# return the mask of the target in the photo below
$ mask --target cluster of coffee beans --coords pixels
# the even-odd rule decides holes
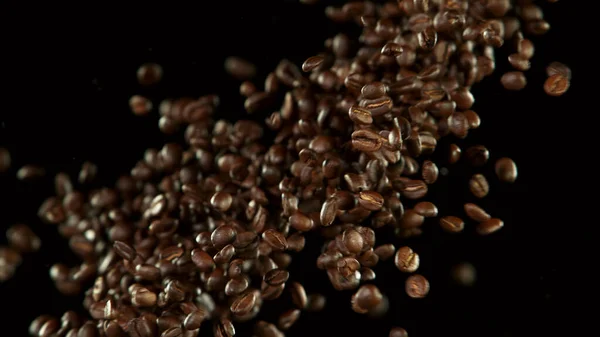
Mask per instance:
[[[442,229],[450,233],[462,232],[467,222],[456,214],[439,216],[437,205],[425,200],[429,188],[446,169],[437,167],[465,160],[480,169],[489,163],[491,155],[483,145],[474,145],[463,151],[453,143],[448,149],[447,163],[433,162],[431,156],[443,136],[463,139],[481,124],[479,114],[471,109],[475,101],[470,88],[494,72],[496,62],[494,50],[509,42],[517,49],[507,60],[516,70],[502,75],[501,83],[511,91],[526,87],[525,71],[529,69],[535,46],[523,34],[541,34],[550,29],[539,7],[528,0],[397,0],[379,5],[369,1],[352,1],[339,8],[327,7],[325,14],[336,23],[354,22],[363,29],[359,36],[340,33],[325,41],[325,50],[298,65],[284,59],[266,78],[263,89],[251,82],[257,67],[237,56],[225,60],[225,71],[243,82],[240,87],[248,114],[266,115],[265,126],[277,134],[269,141],[260,122],[241,119],[234,122],[214,119],[220,98],[214,95],[161,101],[159,129],[168,135],[183,131],[185,141],[147,149],[142,159],[112,186],[88,188],[98,169],[93,163],[84,163],[75,183],[66,173],[55,176],[56,194],[45,201],[38,211],[42,220],[55,226],[81,261],[80,266],[52,265],[49,273],[58,290],[66,296],[84,292],[86,316],[68,310],[60,320],[43,314],[30,325],[31,336],[110,336],[160,337],[196,336],[201,329],[212,329],[215,336],[234,337],[236,323],[254,320],[256,337],[283,336],[304,311],[320,311],[325,305],[324,295],[308,293],[287,269],[295,255],[304,249],[309,232],[324,241],[318,260],[301,262],[323,270],[335,290],[354,290],[347,304],[357,313],[380,316],[386,313],[390,299],[372,283],[379,263],[392,258],[399,271],[406,273],[405,292],[412,298],[424,298],[430,290],[429,280],[417,273],[420,263],[419,255],[411,247],[377,243],[377,231],[392,226],[399,239],[420,235],[426,218],[437,218]],[[10,247],[0,248],[0,281],[12,276],[21,259],[21,254],[39,249],[41,240],[25,225],[16,225],[8,231]],[[481,235],[492,234],[505,225],[474,203],[465,203],[464,212]],[[560,63],[549,65],[545,91],[554,97],[567,92],[571,71]],[[293,300],[275,323],[256,319],[261,308],[287,291]],[[496,176],[509,184],[517,179],[517,167],[510,158],[495,160]],[[137,74],[140,85],[155,85],[163,74],[161,65],[143,64]],[[485,175],[477,172],[468,181],[468,188],[476,198],[485,198],[491,188]],[[153,110],[152,100],[135,94],[129,102],[133,114],[146,115]],[[473,266],[462,263],[453,270],[456,281],[468,286],[476,280]],[[44,168],[25,166],[16,173],[20,180],[44,176]],[[10,167],[10,153],[0,148],[0,173]],[[404,328],[391,328],[390,337],[408,336]]]

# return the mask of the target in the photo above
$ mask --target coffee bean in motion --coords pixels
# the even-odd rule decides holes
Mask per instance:
[[[424,201],[416,204],[414,208],[414,211],[418,214],[425,217],[436,217],[438,214],[438,208],[433,203]]]
[[[376,286],[371,284],[367,284],[360,287],[354,295],[352,296],[351,303],[352,310],[358,313],[364,314],[373,309],[383,300],[383,296],[380,291]]]
[[[461,219],[457,217],[453,216],[445,216],[440,219],[440,224],[442,228],[443,229],[448,232],[454,233],[461,232],[464,228],[464,221]]]
[[[408,273],[412,273],[416,271],[419,267],[420,263],[420,256],[409,247],[405,246],[400,248],[399,248],[395,255],[395,259],[394,262],[396,266],[400,271]]]
[[[130,98],[129,103],[130,108],[133,113],[138,116],[144,116],[146,115],[152,110],[153,106],[151,101],[145,97],[144,97],[140,95],[135,95]]]
[[[486,178],[481,174],[476,174],[471,177],[471,178],[469,182],[469,188],[472,194],[478,198],[482,198],[486,196],[489,192],[489,184]]]
[[[572,73],[570,68],[564,64],[563,64],[559,62],[551,62],[546,68],[546,72],[548,77],[551,77],[557,74],[561,75],[569,80],[571,79],[571,75]]]
[[[318,56],[313,56],[306,59],[304,63],[302,65],[302,70],[305,72],[309,72],[317,68],[322,64],[325,59],[322,55],[316,55]]]
[[[488,160],[490,155],[488,149],[481,145],[475,145],[477,146],[472,146],[468,148],[465,152],[465,156],[470,163],[474,166],[479,167],[483,166]]]
[[[158,64],[154,63],[144,63],[138,68],[137,73],[137,79],[140,84],[144,86],[148,86],[153,85],[157,83],[161,80],[163,75],[163,71],[162,67]]]
[[[20,252],[27,253],[34,252],[39,250],[41,245],[41,240],[27,225],[23,224],[17,224],[12,226],[7,230],[6,234],[8,241],[13,248]]]
[[[472,203],[468,203],[464,204],[464,210],[468,217],[475,221],[479,222],[483,222],[491,218],[491,217],[487,212],[477,205]]]
[[[395,327],[390,330],[389,337],[408,337],[408,335],[407,331],[403,328],[397,327]]]
[[[508,72],[504,74],[501,78],[501,82],[505,89],[515,91],[521,90],[526,87],[527,82],[525,76],[522,72],[516,71]]]
[[[466,287],[473,286],[476,280],[476,269],[472,264],[465,262],[456,265],[452,267],[451,274],[452,279],[459,285]]]
[[[17,171],[17,179],[24,181],[31,180],[43,177],[44,176],[46,172],[44,168],[38,166],[32,165],[26,165],[22,167]]]
[[[287,311],[286,311],[279,316],[278,323],[278,327],[283,330],[287,330],[290,329],[299,318],[301,313],[301,311],[297,309],[291,309]]]
[[[566,76],[557,73],[551,76],[545,81],[544,86],[545,93],[551,96],[561,96],[566,93],[570,86],[570,80]]]
[[[491,218],[487,220],[478,224],[476,228],[477,233],[481,235],[488,235],[493,233],[501,229],[504,225],[503,221],[499,219],[495,218]]]
[[[457,163],[460,158],[462,150],[456,144],[452,144],[450,145],[449,154],[449,163],[452,164]]]
[[[425,297],[429,293],[430,287],[429,281],[423,276],[418,274],[416,274],[408,277],[405,284],[406,284],[405,289],[407,294],[412,298],[416,299]]]
[[[509,158],[504,157],[497,160],[495,164],[495,170],[496,174],[501,181],[507,182],[511,183],[515,181],[518,175],[517,167],[513,160]]]
[[[244,59],[236,56],[230,56],[225,60],[224,67],[226,72],[230,75],[239,80],[246,80],[250,79],[254,77],[256,73],[256,69],[255,65]]]

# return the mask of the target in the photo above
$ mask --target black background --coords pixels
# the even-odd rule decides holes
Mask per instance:
[[[0,325],[16,336],[25,335],[28,322],[40,313],[60,314],[69,308],[78,308],[80,298],[66,300],[55,291],[48,276],[49,265],[66,259],[75,262],[54,227],[40,224],[35,215],[38,205],[52,190],[50,179],[37,183],[16,182],[14,175],[19,166],[30,163],[46,166],[50,176],[61,170],[74,175],[84,160],[93,160],[100,168],[100,183],[109,183],[140,159],[146,147],[158,147],[167,139],[157,131],[157,111],[146,117],[136,117],[128,111],[128,98],[133,94],[145,94],[156,103],[166,97],[220,93],[223,103],[219,113],[225,118],[238,118],[243,111],[243,102],[238,96],[238,82],[225,75],[222,65],[225,56],[240,55],[259,65],[258,84],[283,56],[298,64],[321,50],[324,39],[337,33],[336,27],[325,20],[321,6],[303,6],[294,1],[233,2],[218,5],[171,8],[152,5],[126,10],[94,7],[51,9],[7,8],[3,13],[2,31],[4,68],[0,77],[5,92],[0,110],[0,145],[11,150],[14,168],[0,178],[0,229],[18,222],[28,223],[44,239],[42,252],[25,257],[16,277],[0,286],[0,305],[6,312],[0,319]],[[443,234],[434,221],[427,222],[424,238],[401,243],[382,232],[377,240],[410,245],[421,254],[422,273],[431,280],[432,290],[427,300],[411,300],[404,293],[404,277],[387,261],[378,266],[376,283],[390,296],[391,306],[388,316],[382,321],[369,320],[349,310],[349,293],[333,293],[324,272],[312,273],[313,261],[293,262],[293,278],[304,281],[308,291],[325,291],[330,301],[322,314],[304,314],[288,336],[385,336],[392,325],[405,327],[411,336],[483,336],[558,335],[581,327],[586,318],[572,320],[565,315],[578,309],[570,299],[570,290],[584,298],[590,290],[575,265],[580,256],[568,246],[575,243],[582,248],[592,243],[589,235],[573,236],[588,225],[575,217],[583,209],[575,207],[575,184],[582,181],[580,163],[569,161],[586,141],[576,129],[587,120],[576,96],[583,86],[586,72],[576,50],[579,25],[561,15],[575,9],[575,3],[564,1],[553,4],[541,3],[552,29],[546,36],[534,38],[536,51],[526,90],[506,93],[498,82],[503,70],[508,70],[506,47],[497,54],[497,73],[477,86],[475,110],[482,116],[482,128],[471,133],[466,144],[486,144],[493,158],[483,171],[493,172],[493,159],[509,155],[519,164],[519,181],[510,186],[492,181],[492,194],[480,203],[494,215],[504,219],[507,226],[496,235],[483,238],[474,235],[471,223],[461,236]],[[442,213],[461,215],[461,203],[471,198],[466,191],[466,177],[474,171],[458,165],[431,192]],[[557,99],[543,94],[544,68],[551,61],[563,61],[573,69],[573,81],[569,93]],[[478,269],[478,284],[467,291],[452,284],[448,277],[451,265],[468,260]],[[150,61],[162,64],[166,75],[157,87],[141,88],[134,77],[139,64]],[[572,174],[574,181],[563,179],[563,173]],[[265,316],[273,321],[274,311]],[[283,303],[276,310],[288,309]]]

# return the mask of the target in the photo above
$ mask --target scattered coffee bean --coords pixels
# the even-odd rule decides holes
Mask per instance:
[[[440,224],[443,229],[448,232],[454,233],[461,232],[464,228],[464,221],[461,219],[457,217],[453,216],[445,216],[440,219]]]
[[[482,198],[486,196],[489,192],[489,185],[487,179],[481,174],[477,174],[473,175],[469,182],[469,188],[472,194],[478,198]]]
[[[495,170],[496,174],[501,181],[507,182],[511,183],[515,181],[518,176],[517,167],[513,160],[509,158],[501,158],[496,161]]]
[[[163,70],[161,66],[155,63],[145,63],[140,66],[137,71],[137,79],[140,84],[145,86],[149,86],[158,83],[161,79],[163,74]]]
[[[412,273],[416,271],[419,267],[420,263],[420,259],[418,254],[409,247],[405,246],[400,248],[399,248],[395,255],[395,259],[394,262],[396,266],[400,271],[408,273]]]
[[[41,241],[39,237],[27,226],[23,224],[18,224],[12,226],[7,230],[6,235],[11,246],[15,249],[20,252],[27,253],[38,251],[41,245]]]
[[[468,287],[473,286],[476,280],[476,269],[472,264],[464,262],[465,263],[460,263],[452,267],[451,274],[453,280],[458,284],[462,286]]]
[[[235,78],[239,80],[247,80],[253,78],[256,73],[256,68],[253,64],[248,61],[236,56],[231,56],[226,59],[224,65],[226,72]]]
[[[475,221],[479,222],[483,222],[491,218],[491,216],[484,210],[480,207],[472,203],[465,203],[464,206],[465,213],[466,213],[468,217]]]
[[[45,174],[45,169],[38,166],[32,165],[26,165],[22,167],[17,171],[17,179],[25,181],[30,180],[31,180],[43,177]]]
[[[132,112],[136,115],[140,116],[144,116],[148,114],[152,109],[153,107],[152,102],[145,97],[139,95],[135,95],[130,98],[129,103],[130,108]]]
[[[412,298],[416,298],[416,299],[425,297],[429,292],[430,286],[429,282],[425,277],[421,275],[416,274],[408,277],[406,281],[406,293]]]
[[[570,86],[570,80],[562,74],[557,73],[551,76],[545,81],[544,86],[545,93],[551,96],[561,96],[566,93]]]
[[[408,337],[408,334],[406,330],[402,328],[398,327],[395,327],[390,330],[389,337]]]
[[[515,91],[521,90],[526,87],[527,82],[525,77],[523,73],[518,71],[508,72],[504,74],[501,78],[501,82],[505,89]]]
[[[501,229],[504,225],[503,221],[499,219],[495,218],[491,218],[487,220],[478,224],[476,228],[477,233],[481,235],[488,235],[497,231]]]

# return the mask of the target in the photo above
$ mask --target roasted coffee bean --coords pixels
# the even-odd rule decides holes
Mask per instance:
[[[505,89],[514,91],[518,90],[522,90],[526,86],[527,82],[524,73],[517,71],[512,72],[508,72],[504,74],[501,78],[501,82]]]
[[[517,53],[513,54],[511,54],[508,59],[510,64],[517,70],[521,71],[525,71],[529,69],[531,65],[529,59],[528,59],[521,55]]]
[[[210,202],[213,207],[218,210],[222,212],[226,212],[231,206],[233,202],[233,197],[228,193],[222,191],[218,191],[220,192],[217,192],[211,197]]]
[[[552,62],[547,66],[546,71],[548,77],[551,77],[557,74],[561,75],[569,80],[571,79],[571,71],[569,67],[559,62]]]
[[[279,316],[278,323],[278,327],[283,330],[287,330],[299,319],[301,312],[301,311],[297,309],[291,309],[287,311],[286,311]]]
[[[465,156],[467,160],[471,163],[471,165],[479,167],[484,165],[488,161],[489,157],[489,153],[488,149],[481,145],[475,145],[477,146],[472,146],[468,148],[465,152]]]
[[[163,69],[159,64],[153,63],[144,63],[138,68],[137,73],[137,79],[140,84],[145,86],[149,86],[157,83],[161,80],[163,73]]]
[[[419,255],[409,247],[405,246],[400,248],[399,248],[395,255],[394,262],[397,268],[403,272],[409,273],[413,273],[418,269],[420,264],[420,260]]]
[[[449,163],[452,164],[457,163],[460,158],[462,150],[455,144],[451,144],[450,146],[449,155]]]
[[[141,307],[151,307],[155,305],[157,301],[157,295],[146,288],[140,287],[135,290],[131,295],[132,299],[131,301],[134,306]]]
[[[286,239],[284,235],[274,229],[269,229],[262,234],[262,237],[265,242],[275,250],[277,250],[282,251],[287,249],[288,248],[288,244]]]
[[[440,219],[440,224],[442,228],[443,229],[448,232],[454,233],[461,232],[464,228],[464,221],[461,219],[457,217],[453,216],[445,216]]]
[[[291,293],[292,300],[295,306],[300,309],[305,309],[307,305],[308,301],[307,295],[304,288],[300,283],[296,282],[292,282],[289,288]]]
[[[116,241],[113,245],[113,249],[114,248],[116,253],[120,255],[123,259],[131,261],[136,257],[136,253],[134,249],[132,247],[125,243],[120,241]]]
[[[398,327],[395,327],[390,330],[389,337],[408,337],[408,334],[406,330],[402,328]]]
[[[428,190],[426,183],[422,180],[408,180],[403,183],[402,189],[401,187],[401,192],[403,196],[409,199],[419,199],[423,197],[427,194]]]
[[[360,287],[354,295],[352,296],[351,303],[352,308],[355,312],[363,314],[373,309],[383,300],[383,296],[380,291],[375,285],[368,284]]]
[[[429,293],[430,287],[429,281],[423,276],[418,274],[415,274],[407,277],[405,289],[407,294],[412,298],[423,298]]]
[[[13,248],[21,252],[25,253],[38,251],[41,245],[41,241],[39,237],[26,225],[22,224],[18,224],[10,227],[6,232],[6,234],[8,241]]]
[[[231,304],[230,309],[233,314],[239,316],[243,316],[249,313],[254,307],[256,303],[257,299],[257,293],[250,291],[245,294],[241,295]]]
[[[436,164],[429,160],[425,160],[427,161],[424,161],[421,169],[423,181],[428,184],[432,184],[436,182],[439,174],[438,166],[437,168]]]
[[[476,228],[477,233],[481,235],[488,235],[497,231],[501,229],[504,225],[503,221],[499,219],[495,218],[491,218],[489,219],[484,221],[478,224]]]
[[[364,191],[359,193],[359,197],[358,199],[359,205],[366,209],[370,211],[375,211],[380,210],[383,205],[384,200],[382,196],[378,193],[373,191]]]
[[[551,76],[545,81],[544,86],[545,93],[551,96],[560,96],[566,93],[570,86],[570,80],[566,76],[557,73]]]
[[[248,61],[236,56],[230,56],[225,60],[224,67],[226,72],[230,75],[234,77],[239,80],[244,80],[251,79],[256,73],[256,68],[253,64]]]
[[[320,211],[320,221],[323,226],[330,226],[335,219],[338,208],[337,205],[337,200],[333,197],[329,197],[323,204]]]
[[[399,225],[403,228],[415,228],[419,227],[423,224],[424,220],[424,216],[418,214],[415,210],[411,209],[407,209],[401,219]]]
[[[352,121],[358,124],[367,125],[372,124],[373,122],[373,118],[370,111],[366,109],[358,107],[359,106],[352,106],[349,110],[349,116]]]
[[[45,169],[34,165],[25,165],[18,170],[16,175],[17,179],[27,181],[27,180],[31,180],[42,177],[45,175]]]
[[[319,312],[323,310],[326,305],[326,297],[320,294],[309,294],[307,298],[307,303],[306,310],[310,312]]]
[[[436,206],[432,203],[423,201],[425,202],[420,202],[415,205],[414,207],[414,211],[418,214],[425,217],[436,217],[438,214],[438,210]]]
[[[487,212],[480,207],[472,203],[466,203],[464,206],[465,213],[466,213],[468,217],[475,221],[479,222],[483,222],[490,219],[491,217]]]
[[[146,115],[152,110],[153,106],[152,102],[148,99],[147,98],[140,95],[135,95],[130,98],[129,103],[130,108],[133,113],[138,116],[144,116]]]
[[[285,270],[279,269],[273,269],[266,273],[264,277],[264,281],[268,284],[272,286],[277,286],[282,284],[286,282],[289,277],[289,273]]]
[[[308,58],[302,65],[302,70],[305,72],[309,72],[317,68],[324,62],[325,58],[321,55],[316,55],[318,56],[313,56]]]
[[[468,287],[473,286],[476,280],[476,272],[475,268],[472,264],[468,263],[460,263],[454,266],[453,266],[451,271],[451,275],[454,281],[458,284],[462,286]]]
[[[469,188],[472,194],[478,198],[482,198],[486,196],[489,192],[489,184],[486,178],[481,174],[476,174],[471,177],[471,178],[469,182]]]
[[[352,133],[352,145],[356,150],[364,152],[374,152],[380,149],[382,145],[382,138],[377,134],[371,131],[367,130],[359,130]]]
[[[496,174],[501,181],[507,182],[511,183],[515,181],[518,175],[517,167],[513,160],[505,157],[506,158],[501,158],[496,161],[495,166],[495,170]]]

